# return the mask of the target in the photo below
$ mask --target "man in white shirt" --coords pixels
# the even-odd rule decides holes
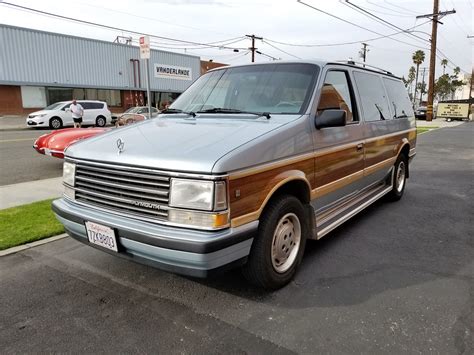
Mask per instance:
[[[84,111],[83,107],[79,104],[77,104],[76,100],[73,100],[72,104],[70,105],[70,109],[74,123],[74,128],[81,128],[82,119]]]

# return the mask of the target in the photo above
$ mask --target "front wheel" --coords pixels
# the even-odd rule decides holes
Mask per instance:
[[[106,125],[106,121],[105,117],[101,116],[98,116],[96,119],[96,126],[99,127],[104,127]]]
[[[50,119],[49,124],[50,128],[53,129],[58,129],[62,128],[63,124],[62,119],[58,117],[54,117]]]
[[[392,201],[396,201],[400,200],[403,195],[405,188],[408,169],[408,164],[407,159],[405,155],[401,154],[397,159],[394,168],[393,178],[392,189],[388,194],[388,198]]]
[[[268,289],[277,289],[282,287],[292,280],[295,274],[303,256],[308,230],[308,225],[305,219],[305,210],[300,200],[293,196],[289,195],[284,195],[277,198],[271,202],[261,217],[258,234],[254,240],[247,264],[243,267],[243,272],[248,281],[257,286]]]

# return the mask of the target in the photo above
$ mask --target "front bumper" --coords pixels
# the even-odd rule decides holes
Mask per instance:
[[[52,208],[57,218],[64,226],[69,235],[79,241],[109,253],[168,271],[196,277],[205,277],[215,272],[245,263],[258,227],[258,220],[242,226],[219,231],[200,231],[154,224],[123,217],[91,208],[80,206],[63,199],[53,201]],[[87,237],[85,226],[86,220],[108,226],[114,229],[119,247],[118,253],[90,244]]]
[[[49,125],[47,124],[49,123],[45,122],[47,120],[42,120],[44,119],[38,121],[33,119],[28,118],[26,122],[27,126],[34,127],[41,127]]]

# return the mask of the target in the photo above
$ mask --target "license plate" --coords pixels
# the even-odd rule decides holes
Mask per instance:
[[[98,245],[107,249],[112,250],[116,252],[118,251],[117,246],[116,237],[113,229],[112,228],[95,223],[91,222],[85,222],[86,229],[89,242],[93,244]]]

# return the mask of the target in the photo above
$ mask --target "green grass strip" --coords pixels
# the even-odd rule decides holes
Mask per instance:
[[[0,250],[1,250],[46,238],[64,233],[64,228],[55,217],[51,209],[51,204],[52,200],[46,200],[11,208],[0,210]]]
[[[421,126],[417,127],[417,134],[421,134],[429,131],[435,129],[440,128],[435,126],[431,127],[419,127]]]

